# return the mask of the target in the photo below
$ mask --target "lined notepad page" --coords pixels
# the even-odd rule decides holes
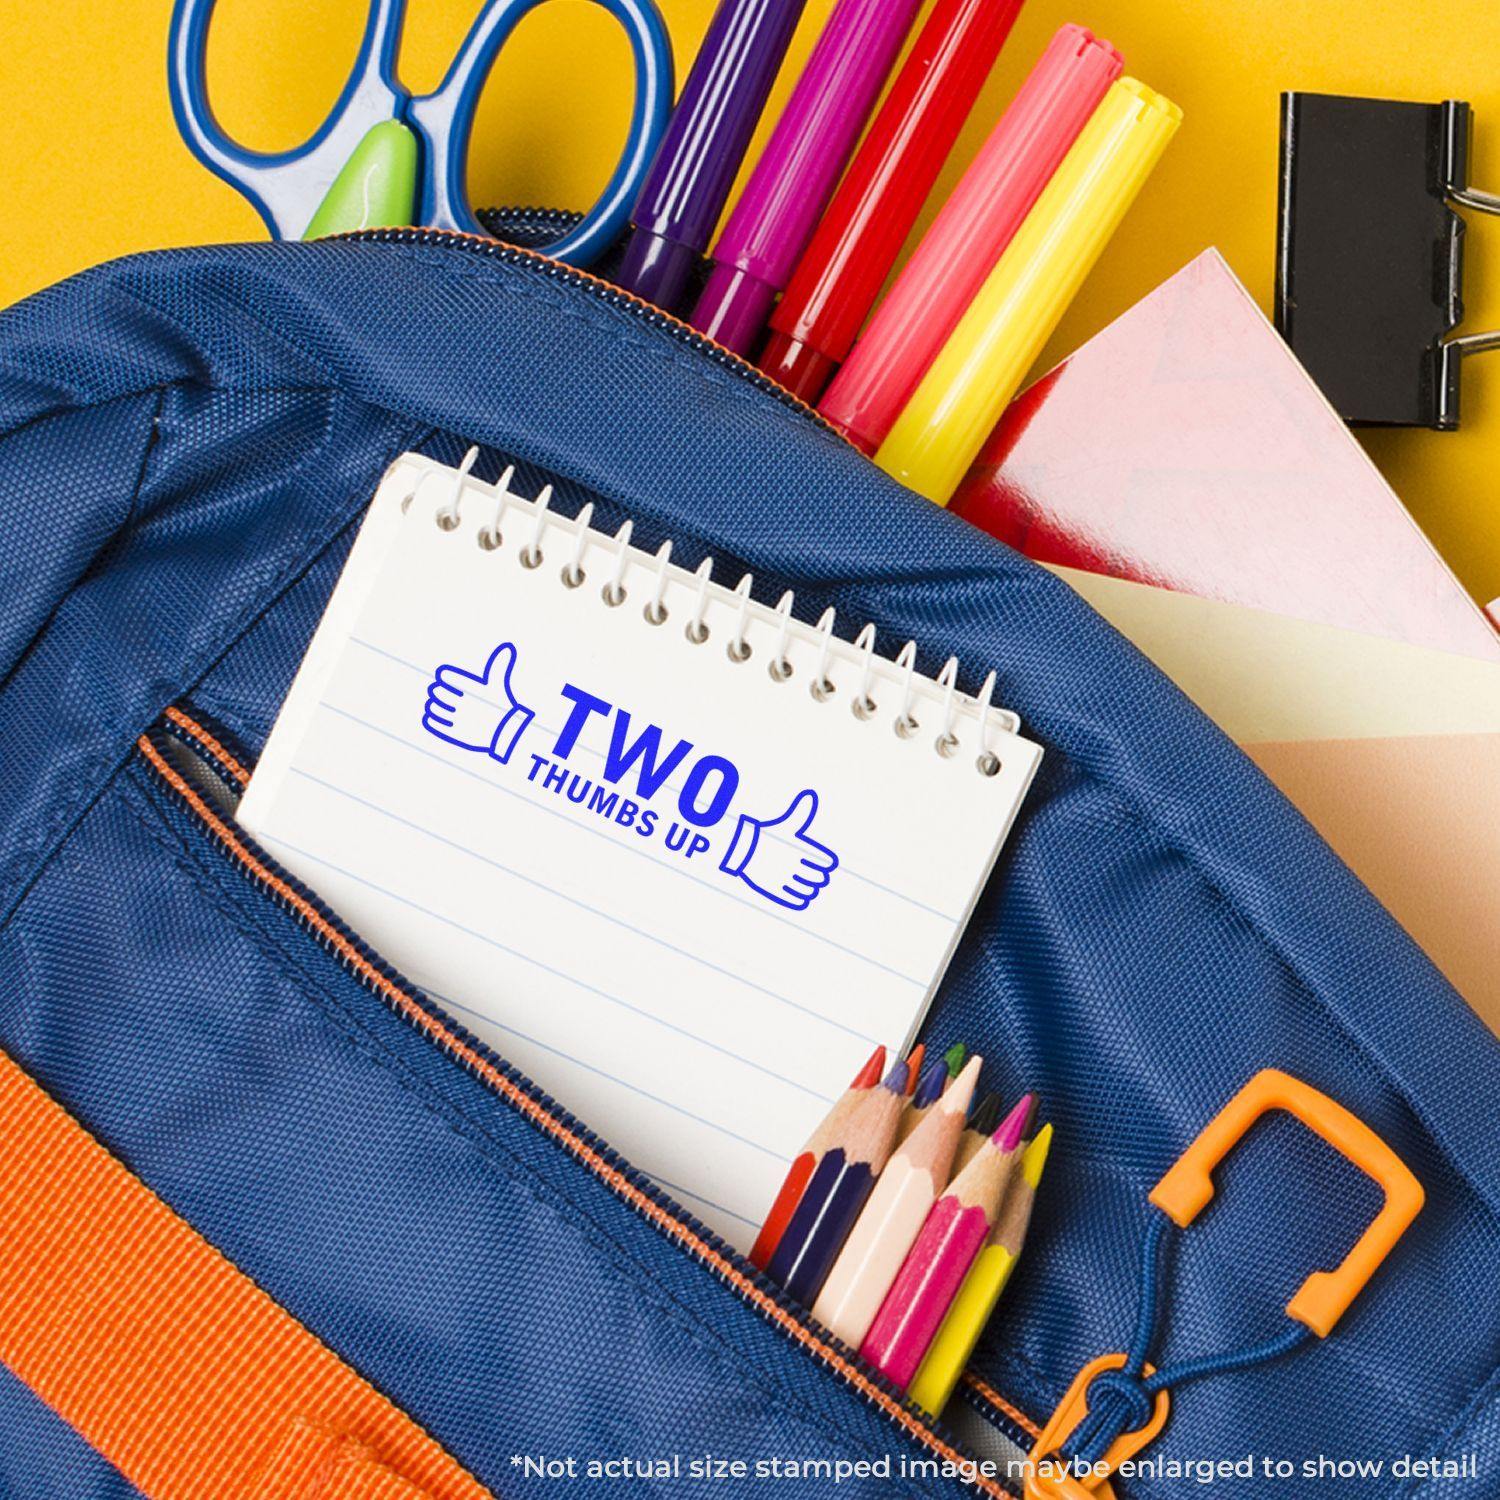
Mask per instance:
[[[543,517],[537,566],[525,567],[539,522],[532,503],[410,454],[387,473],[240,807],[241,822],[391,963],[737,1247],[749,1245],[792,1156],[877,1043],[901,1046],[917,1027],[1040,758],[1004,718],[870,653],[554,514]],[[877,707],[868,719],[851,711],[864,688]],[[834,687],[822,701],[809,690],[822,674]],[[911,734],[895,732],[910,694]]]

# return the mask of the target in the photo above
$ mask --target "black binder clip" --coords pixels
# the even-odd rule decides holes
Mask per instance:
[[[1275,324],[1345,421],[1358,425],[1418,426],[1450,431],[1459,425],[1460,375],[1464,356],[1500,347],[1500,331],[1451,336],[1462,319],[1464,221],[1456,208],[1500,214],[1500,197],[1471,189],[1468,178],[1472,123],[1470,105],[1460,101],[1425,104],[1295,92],[1283,94]]]

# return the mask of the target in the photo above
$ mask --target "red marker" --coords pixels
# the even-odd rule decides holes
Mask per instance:
[[[929,18],[799,264],[770,323],[771,335],[759,362],[762,369],[803,400],[814,402],[851,347],[1014,23],[1023,0],[937,0]]]
[[[1118,51],[1080,26],[1066,24],[1055,36],[928,231],[819,404],[821,413],[867,453],[877,449],[1081,130],[1124,65]]]

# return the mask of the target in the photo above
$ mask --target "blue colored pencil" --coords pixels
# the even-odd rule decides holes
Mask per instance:
[[[873,1089],[846,1121],[841,1138],[824,1153],[773,1255],[767,1274],[805,1307],[811,1307],[895,1144],[896,1133],[905,1105],[907,1063],[897,1062],[878,1089]]]
[[[909,1097],[898,1125],[895,1146],[899,1147],[915,1131],[932,1107],[942,1095],[950,1077],[946,1060],[940,1057],[927,1063],[922,1072],[914,1092]]]

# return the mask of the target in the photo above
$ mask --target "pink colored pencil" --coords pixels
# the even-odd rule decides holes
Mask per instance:
[[[933,1207],[871,1325],[859,1352],[903,1390],[910,1384],[965,1277],[991,1231],[1018,1159],[1022,1132],[1030,1110],[1030,1095],[1020,1100],[986,1144]]]
[[[849,1346],[858,1349],[935,1202],[949,1182],[951,1163],[982,1063],[976,1055],[887,1163],[825,1283],[813,1308],[813,1315]]]

